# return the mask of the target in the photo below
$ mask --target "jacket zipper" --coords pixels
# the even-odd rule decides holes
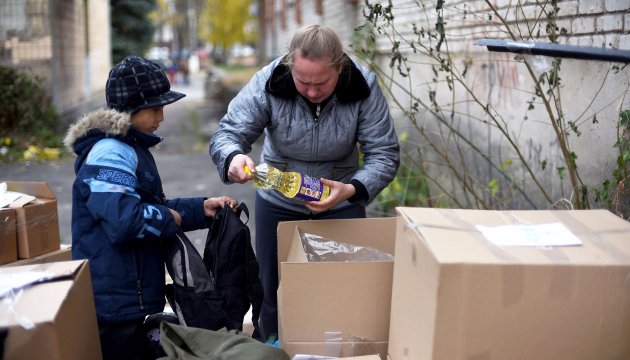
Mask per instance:
[[[142,298],[142,294],[141,275],[141,268],[139,258],[137,251],[134,251],[134,258],[136,263],[137,281],[137,286],[136,291],[140,308],[142,310],[144,310],[144,306]]]
[[[315,157],[318,152],[318,148],[319,130],[319,122],[321,110],[321,105],[317,104],[316,112],[314,122],[315,126],[314,127],[313,141],[314,151],[314,155]],[[312,170],[308,169],[309,173]],[[310,168],[310,164],[309,167]]]
[[[319,104],[317,104],[316,113],[314,118],[314,122],[316,127],[318,126],[319,120],[321,109],[321,105]]]

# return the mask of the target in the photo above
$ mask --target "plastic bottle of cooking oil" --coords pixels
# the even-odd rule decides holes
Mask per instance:
[[[318,179],[296,172],[285,172],[265,163],[263,163],[255,167],[254,179],[254,183],[257,188],[264,189],[273,189],[278,191],[288,198],[295,198],[307,201],[317,201],[322,200],[328,197],[330,193],[330,187],[325,185]],[[245,172],[250,174],[250,169],[245,165]]]

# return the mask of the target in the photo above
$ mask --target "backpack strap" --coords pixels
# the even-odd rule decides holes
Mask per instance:
[[[246,215],[246,221],[245,221],[242,223],[247,224],[250,218],[249,212],[248,208],[245,203],[241,202],[237,207],[237,209],[236,213],[240,218],[240,214],[243,213]]]

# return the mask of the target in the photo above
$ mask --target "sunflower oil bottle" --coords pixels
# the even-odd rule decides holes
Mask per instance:
[[[255,186],[260,189],[272,189],[278,191],[288,198],[294,198],[306,201],[318,201],[323,200],[329,196],[330,192],[329,186],[325,185],[318,179],[296,172],[284,172],[266,163],[263,163],[255,167],[254,180]],[[246,173],[250,173],[249,167],[245,166]]]

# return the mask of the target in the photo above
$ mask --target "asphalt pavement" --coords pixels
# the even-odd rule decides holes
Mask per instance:
[[[164,138],[163,142],[154,148],[153,152],[162,180],[165,193],[168,198],[205,196],[210,197],[228,195],[246,204],[250,211],[250,219],[248,225],[252,234],[252,242],[255,237],[254,211],[255,190],[251,184],[236,184],[226,185],[221,182],[214,164],[208,154],[208,141],[225,111],[226,104],[216,99],[206,99],[204,86],[205,73],[191,74],[190,84],[174,84],[171,89],[187,94],[182,100],[165,107],[165,120],[156,133]],[[48,184],[57,197],[61,240],[62,244],[71,244],[71,218],[72,184],[74,180],[73,162],[76,156],[72,155],[60,160],[41,162],[17,162],[9,164],[0,164],[0,180],[23,181],[42,181]],[[204,243],[207,232],[203,230],[188,232],[189,238],[199,247]],[[250,156],[257,160],[259,156],[260,146],[258,143]]]

